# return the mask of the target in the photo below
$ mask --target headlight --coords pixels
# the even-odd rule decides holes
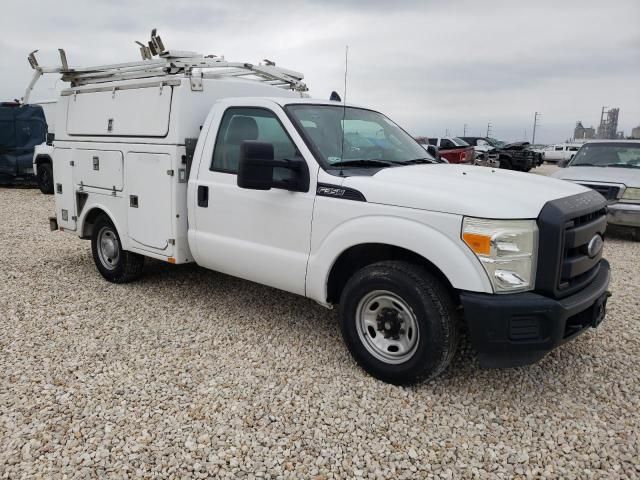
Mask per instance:
[[[505,293],[530,290],[534,288],[537,250],[538,232],[537,226],[534,220],[500,220],[482,219],[465,217],[463,222],[462,239],[477,256],[487,273],[496,293]]]
[[[640,202],[640,188],[626,188],[621,199],[623,200],[627,200],[636,202]]]

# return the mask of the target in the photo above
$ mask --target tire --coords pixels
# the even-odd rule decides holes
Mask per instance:
[[[110,282],[118,284],[131,282],[139,278],[143,270],[144,260],[144,256],[129,251],[123,250],[118,233],[112,222],[105,216],[100,216],[95,222],[91,239],[92,255],[97,268],[101,275]]]
[[[349,279],[342,292],[340,302],[341,329],[344,340],[350,352],[359,365],[372,376],[389,383],[400,385],[410,384],[436,377],[450,364],[457,348],[459,323],[455,306],[447,290],[439,280],[422,267],[403,261],[384,261],[362,268]]]
[[[503,158],[505,159],[500,159],[500,168],[503,169],[513,170],[513,168],[511,160],[507,158]]]
[[[54,194],[54,186],[52,166],[50,163],[40,163],[37,168],[37,183],[40,190],[43,194]]]

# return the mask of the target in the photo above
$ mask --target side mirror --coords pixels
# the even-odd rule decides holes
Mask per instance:
[[[307,165],[303,159],[281,160],[274,160],[274,148],[272,143],[253,141],[245,141],[241,144],[239,165],[237,179],[237,185],[241,188],[257,190],[269,190],[273,187],[293,191],[309,191],[309,173]],[[290,179],[274,180],[274,168],[286,169],[291,171]]]
[[[274,150],[273,144],[263,142],[251,141],[244,141],[241,145],[237,182],[238,186],[242,188],[260,190],[270,190],[273,184]]]
[[[558,167],[562,168],[566,168],[569,162],[569,160],[567,159],[560,159],[558,163]]]
[[[439,148],[433,145],[427,145],[426,149],[429,154],[435,159],[438,160],[440,159]]]

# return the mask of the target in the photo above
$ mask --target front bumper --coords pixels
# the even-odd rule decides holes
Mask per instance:
[[[627,227],[640,227],[640,204],[625,203],[620,202],[608,205],[607,209],[608,211],[607,220],[609,224]]]
[[[472,345],[477,351],[481,367],[490,368],[515,367],[535,363],[556,347],[576,337],[590,327],[597,327],[605,316],[607,299],[610,295],[607,289],[610,278],[610,268],[607,260],[602,260],[598,274],[592,282],[583,289],[568,297],[560,299],[553,299],[533,292],[499,295],[468,292],[461,292],[460,295]]]

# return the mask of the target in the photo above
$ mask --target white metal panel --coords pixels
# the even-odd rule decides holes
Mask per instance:
[[[53,168],[56,214],[59,227],[68,230],[76,230],[76,216],[75,191],[73,181],[73,168],[71,164],[72,156],[72,149],[67,149],[55,148],[53,156]]]
[[[150,153],[135,153],[131,152],[126,154],[125,165],[125,174],[127,179],[128,229],[130,240],[141,248],[159,251],[164,255],[169,256],[173,255],[173,246],[170,240],[174,240],[173,229],[174,206],[173,197],[173,177],[166,173],[172,169],[172,160],[170,154]]]
[[[67,131],[69,135],[165,137],[168,132],[172,93],[172,86],[158,86],[149,87],[73,94],[69,98],[69,106],[67,116]]]
[[[73,151],[72,157],[74,162],[75,170],[74,180],[77,185],[100,188],[119,191],[123,190],[123,156],[121,151],[90,150],[78,149]]]

